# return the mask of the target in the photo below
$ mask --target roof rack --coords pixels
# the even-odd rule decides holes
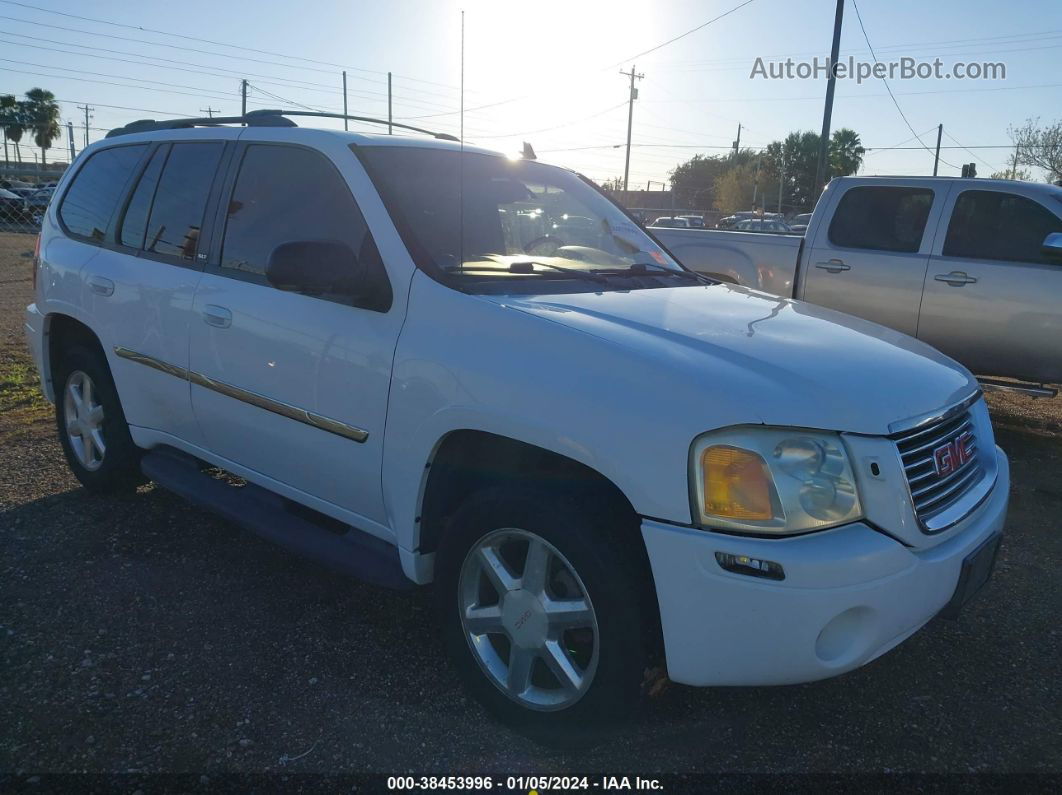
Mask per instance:
[[[240,124],[257,127],[296,127],[297,123],[286,117],[291,116],[333,118],[372,123],[426,134],[442,140],[459,141],[455,136],[384,119],[314,111],[295,111],[276,109],[261,109],[248,112],[241,116],[190,118],[184,118],[160,121],[151,119],[138,120],[111,130],[106,134],[107,138],[123,135],[150,131],[218,126],[228,124]]]

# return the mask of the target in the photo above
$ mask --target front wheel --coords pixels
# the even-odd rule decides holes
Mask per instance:
[[[573,500],[515,489],[501,489],[473,496],[455,515],[437,556],[438,607],[450,654],[466,686],[497,718],[541,741],[560,744],[596,739],[603,729],[625,718],[638,705],[646,664],[650,604],[645,586],[646,573],[629,541]]]

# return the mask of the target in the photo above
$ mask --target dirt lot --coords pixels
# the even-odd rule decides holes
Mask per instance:
[[[958,622],[935,621],[900,647],[859,671],[826,682],[780,688],[699,690],[672,685],[651,701],[642,719],[605,746],[575,754],[544,750],[501,729],[462,693],[439,651],[428,619],[430,594],[395,595],[340,578],[149,487],[124,500],[90,497],[78,487],[63,464],[48,405],[39,398],[21,334],[21,314],[30,294],[30,236],[0,235],[0,706],[0,773],[79,772],[177,772],[217,776],[235,772],[503,774],[889,771],[966,773],[975,771],[1062,773],[1062,621],[1062,545],[1057,518],[1062,511],[1062,401],[990,396],[999,442],[1011,456],[1014,486],[1006,537],[994,580]]]

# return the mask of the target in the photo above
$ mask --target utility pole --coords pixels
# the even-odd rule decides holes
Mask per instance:
[[[84,128],[84,144],[83,148],[87,148],[89,145],[89,135],[90,111],[95,109],[87,105],[83,106],[76,106],[79,110],[83,110],[85,119]]]
[[[942,123],[938,125],[938,134],[937,138],[933,174],[935,178],[938,174],[938,168],[940,157],[941,139],[943,126]]]
[[[783,188],[785,176],[784,167],[783,163],[779,180],[778,203],[778,207],[777,212],[781,214],[782,213],[783,199]]]
[[[388,79],[387,83],[388,89],[387,97],[388,95],[388,133],[389,135],[393,133],[392,126],[392,74],[389,70],[387,77]]]
[[[241,94],[242,98],[241,107],[241,116],[246,116],[247,110],[247,101],[248,81],[245,79],[241,79]]]
[[[816,174],[814,193],[817,194],[825,185],[829,141],[831,129],[831,122],[836,80],[836,72],[845,0],[837,0],[834,29],[830,60],[830,74],[828,79]]]
[[[633,116],[633,103],[637,96],[637,90],[635,87],[635,79],[641,79],[645,76],[642,74],[637,74],[633,65],[629,73],[620,71],[620,73],[630,78],[629,108],[626,150],[624,177],[623,187],[625,195],[628,189],[629,166]]]
[[[343,69],[342,74],[343,104],[344,126],[345,131],[349,130],[349,125],[347,117],[348,113],[347,77],[347,72]]]
[[[733,155],[736,159],[738,152],[739,152],[742,126],[739,122],[737,132],[737,136],[733,144]]]
[[[214,112],[219,112],[208,105],[208,108],[204,109],[199,109],[200,112],[207,114],[209,118],[212,118]]]
[[[68,120],[67,126],[69,149],[70,161],[72,164],[76,156],[72,121]]]

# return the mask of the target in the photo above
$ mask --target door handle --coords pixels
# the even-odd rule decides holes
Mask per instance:
[[[231,326],[232,317],[231,312],[227,308],[215,305],[206,305],[203,309],[202,313],[204,321],[209,325],[220,328],[227,328]]]
[[[815,267],[826,270],[831,273],[838,273],[844,271],[850,270],[851,266],[847,265],[841,259],[833,258],[827,261],[816,263]]]
[[[954,286],[960,286],[972,283],[976,283],[977,279],[968,275],[964,272],[958,271],[954,271],[946,274],[938,274],[933,277],[937,281],[944,282]]]
[[[111,296],[114,291],[114,282],[104,277],[96,276],[92,276],[88,278],[88,285],[93,292],[102,296]]]

